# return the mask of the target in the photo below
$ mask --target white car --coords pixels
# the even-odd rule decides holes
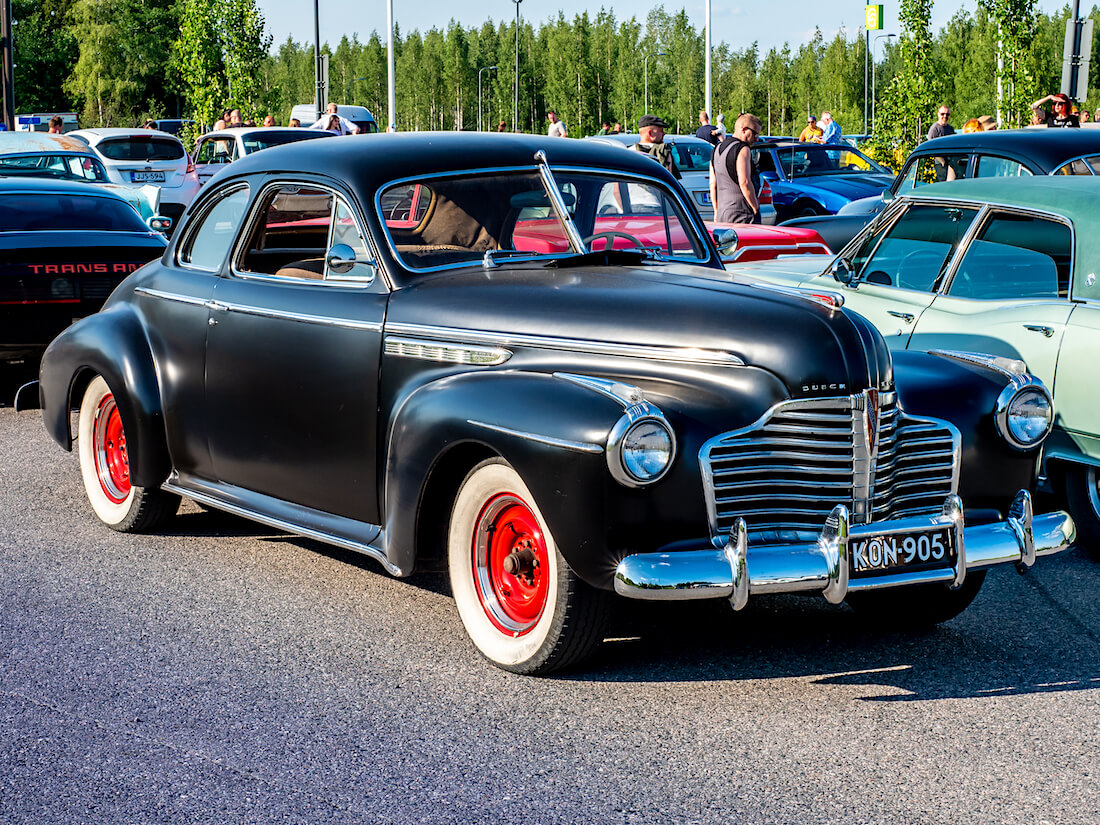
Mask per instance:
[[[302,128],[278,127],[234,127],[207,133],[197,140],[194,163],[201,186],[227,164],[244,156],[274,146],[304,140],[336,136],[332,132]]]
[[[673,146],[677,166],[681,174],[681,184],[689,194],[702,219],[709,221],[714,219],[714,207],[710,200],[709,165],[714,146],[707,141],[692,135],[666,135],[665,141]],[[776,213],[771,201],[770,187],[764,180],[759,195],[762,223],[773,226],[776,222]],[[628,148],[639,141],[639,135],[635,133],[594,136],[588,139],[623,146]]]
[[[69,133],[69,137],[76,137],[87,143],[103,161],[109,177],[113,182],[135,188],[150,184],[161,188],[160,212],[172,219],[173,226],[177,225],[186,207],[197,194],[200,186],[194,165],[180,140],[169,133],[147,129],[113,128],[75,130]]]

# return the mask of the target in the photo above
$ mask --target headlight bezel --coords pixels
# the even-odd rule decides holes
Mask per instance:
[[[675,462],[677,455],[677,442],[674,430],[660,410],[647,402],[643,402],[629,406],[609,432],[606,450],[607,464],[612,477],[619,483],[628,488],[637,488],[646,487],[656,483],[665,477]],[[629,435],[637,429],[646,424],[655,424],[663,430],[669,441],[669,457],[660,471],[647,478],[642,478],[629,471],[625,458],[624,449]]]
[[[994,414],[994,419],[998,433],[1013,449],[1024,452],[1036,449],[1046,440],[1053,428],[1054,418],[1054,406],[1051,394],[1043,382],[1031,375],[1020,376],[1004,388],[997,399]],[[1016,436],[1011,423],[1012,408],[1022,399],[1029,396],[1038,396],[1045,401],[1049,413],[1042,433],[1031,442],[1026,442]]]

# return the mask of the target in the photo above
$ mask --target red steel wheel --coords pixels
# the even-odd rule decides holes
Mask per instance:
[[[125,434],[114,397],[109,391],[101,400],[97,409],[93,426],[95,470],[102,490],[107,498],[116,504],[123,503],[130,491],[131,487]]]
[[[114,394],[102,377],[97,376],[89,384],[80,405],[76,443],[85,491],[94,512],[108,526],[123,532],[135,532],[150,529],[176,513],[180,498],[155,487],[144,488],[133,485],[130,474],[130,447]]]
[[[493,497],[482,510],[476,522],[471,543],[477,595],[489,619],[500,631],[520,636],[530,631],[544,611],[550,590],[548,578],[549,563],[547,546],[537,518],[526,503],[516,493],[506,492]]]
[[[609,613],[611,594],[579,580],[559,551],[533,496],[518,473],[500,457],[481,462],[467,474],[454,501],[448,535],[448,568],[456,607],[469,637],[479,652],[495,665],[517,673],[542,674],[579,662],[601,642]]]

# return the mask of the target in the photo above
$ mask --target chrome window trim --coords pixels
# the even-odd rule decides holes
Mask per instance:
[[[598,444],[586,442],[580,442],[513,429],[468,418],[466,423],[496,432],[551,446],[564,448],[573,451],[589,454],[600,454],[604,452],[604,448]]]
[[[201,229],[213,208],[219,203],[243,190],[248,191],[251,199],[251,187],[247,181],[241,181],[237,183],[227,185],[210,196],[207,201],[203,203],[201,211],[196,215],[191,216],[187,223],[187,232],[174,243],[172,259],[172,263],[181,269],[198,272],[209,273],[216,273],[220,271],[221,267],[210,269],[193,265],[181,260],[181,252],[186,246]],[[237,226],[238,239],[233,241],[230,245],[228,254],[233,254],[233,249],[239,240],[240,226]],[[246,200],[246,210],[248,205]]]
[[[703,365],[730,366],[745,366],[745,362],[739,357],[729,352],[639,344],[626,344],[580,339],[522,334],[499,333],[482,330],[466,330],[455,328],[403,323],[391,323],[386,326],[388,332],[419,337],[447,339],[463,342],[505,346],[520,346],[604,355],[645,358],[656,360]]]
[[[472,366],[496,366],[507,362],[512,356],[513,352],[502,347],[492,347],[474,346],[466,343],[403,337],[386,335],[382,349],[384,354],[398,357]]]
[[[1096,173],[1088,159],[1100,156],[1100,152],[1092,151],[1066,160],[1047,174],[1050,176],[1058,175],[1060,170],[1078,161],[1083,162],[1090,170],[1090,176],[1096,176]],[[1064,175],[1067,177],[1086,177],[1081,175]]]
[[[383,193],[397,186],[471,175],[510,173],[526,173],[541,177],[540,169],[537,165],[533,168],[523,166],[491,167],[475,167],[463,170],[424,174],[395,179],[377,188],[374,200],[374,210],[392,258],[409,273],[422,274],[474,266],[482,266],[482,257],[470,261],[419,268],[409,267],[395,248],[392,236],[388,230],[381,206],[381,197]],[[684,220],[696,230],[696,234],[702,238],[703,257],[669,257],[659,256],[658,261],[676,263],[705,263],[711,260],[710,247],[706,240],[708,235],[699,217],[696,224],[697,210],[683,199],[677,191],[666,186],[663,181],[648,177],[640,173],[597,166],[581,167],[566,165],[553,165],[548,167],[552,173],[561,172],[593,176],[610,175],[658,185],[678,204]],[[544,260],[569,258],[578,253],[533,253],[529,256],[509,256],[508,261]]]
[[[1068,301],[1073,292],[1074,282],[1073,278],[1076,255],[1076,234],[1074,224],[1065,217],[1046,210],[989,202],[985,202],[967,235],[960,244],[949,267],[934,292],[938,295],[951,297],[948,291],[953,280],[969,247],[986,226],[995,213],[1004,213],[1048,220],[1065,225],[1070,230],[1070,246],[1069,277],[1066,297],[1057,296],[1034,299],[1019,299],[1046,302],[1055,301],[1059,302]],[[1005,299],[990,299],[977,298],[960,300],[984,301]]]
[[[326,288],[342,287],[364,290],[372,289],[380,276],[387,293],[393,289],[379,263],[379,257],[372,241],[370,233],[363,231],[363,224],[350,199],[334,187],[325,183],[294,178],[267,181],[259,190],[252,204],[252,209],[243,225],[246,231],[239,231],[230,259],[230,275],[237,279],[301,285],[322,285]],[[323,256],[327,255],[327,250],[331,245],[333,229],[331,219],[335,212],[337,200],[342,200],[348,208],[357,229],[367,243],[368,251],[373,257],[372,261],[362,263],[374,266],[375,276],[368,280],[341,279],[331,280],[325,277],[314,279],[279,277],[273,274],[252,272],[240,269],[238,262],[243,254],[247,239],[254,232],[261,217],[261,204],[272,189],[287,186],[311,187],[329,192],[334,199],[330,214],[328,241]]]

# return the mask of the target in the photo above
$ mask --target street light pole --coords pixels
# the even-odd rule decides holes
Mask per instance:
[[[645,56],[644,61],[644,110],[643,114],[649,114],[648,97],[648,62],[651,57],[658,56],[666,56],[666,53],[657,52],[659,53],[650,53]]]
[[[315,79],[316,83],[315,98],[315,119],[318,120],[322,117],[323,111],[322,68],[321,63],[320,44],[319,21],[319,0],[314,0],[315,34]]]
[[[347,91],[346,102],[349,104],[353,104],[352,93],[352,89],[353,83],[367,79],[368,78],[362,77],[358,77],[353,79],[349,79],[347,83]]]
[[[882,34],[875,37],[872,46],[872,86],[871,103],[872,107],[871,126],[871,132],[874,133],[877,123],[876,119],[877,99],[875,79],[876,69],[874,56],[878,40],[885,38],[887,39],[896,37],[896,34],[891,33],[889,34]]]
[[[495,70],[498,68],[495,64],[491,66],[480,68],[478,72],[478,130],[479,132],[483,130],[482,121],[482,72],[489,70]]]
[[[513,124],[513,132],[518,132],[519,72],[519,39],[520,17],[520,5],[523,0],[512,0],[515,4],[516,8],[515,45],[515,76],[514,99]]]

